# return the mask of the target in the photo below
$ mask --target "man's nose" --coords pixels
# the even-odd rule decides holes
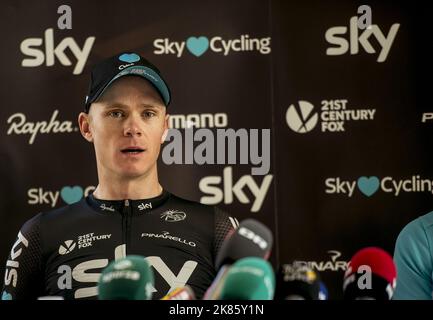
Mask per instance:
[[[124,135],[127,136],[141,136],[142,134],[142,128],[141,130],[139,119],[137,119],[137,117],[133,115],[131,115],[127,122],[125,124],[124,131]]]

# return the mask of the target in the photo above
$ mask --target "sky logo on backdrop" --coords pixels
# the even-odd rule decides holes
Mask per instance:
[[[72,74],[76,75],[81,74],[85,66],[93,45],[95,41],[95,37],[87,37],[81,47],[72,36],[61,39],[58,35],[55,40],[53,27],[45,30],[43,37],[33,37],[24,39],[20,45],[20,50],[24,57],[21,62],[21,67],[37,67],[43,65],[51,67],[59,63],[64,66],[71,66],[75,63]],[[58,43],[54,42],[56,41],[61,41]]]
[[[433,180],[428,178],[424,178],[419,175],[414,175],[404,178],[396,178],[389,176],[387,176],[380,178],[376,176],[362,176],[355,180],[347,180],[340,177],[330,177],[325,179],[325,193],[343,195],[351,197],[355,194],[356,188],[366,197],[370,197],[378,192],[379,190],[386,194],[392,195],[396,197],[408,193],[428,193],[433,194]]]
[[[326,49],[326,55],[331,56],[341,55],[349,53],[351,55],[357,55],[364,51],[369,54],[376,54],[377,58],[376,61],[382,63],[386,61],[399,29],[400,25],[399,23],[393,23],[388,31],[382,32],[383,28],[379,27],[377,24],[373,24],[363,30],[359,30],[359,18],[356,16],[350,17],[349,26],[335,26],[328,29],[325,34],[325,39],[331,46]]]
[[[370,197],[378,191],[381,185],[379,178],[375,176],[368,177],[364,176],[360,176],[357,180],[344,180],[340,177],[334,178],[327,178],[325,181],[326,188],[325,191],[328,194],[342,194],[351,197],[354,195],[356,187],[358,188],[361,193],[368,197]]]
[[[156,55],[174,55],[178,58],[182,57],[185,51],[189,51],[193,56],[200,57],[209,51],[226,56],[232,54],[238,54],[241,52],[257,52],[264,55],[271,53],[271,37],[256,38],[244,33],[243,35],[230,39],[226,39],[220,36],[215,36],[211,37],[201,36],[197,37],[193,36],[188,37],[185,41],[174,41],[169,38],[158,38],[153,41],[154,51],[152,52]]]
[[[61,201],[62,199],[65,204],[72,204],[80,201],[83,197],[87,197],[95,188],[94,186],[88,186],[84,188],[76,185],[77,186],[64,186],[58,190],[47,190],[41,187],[35,187],[28,189],[27,194],[28,198],[27,203],[31,205],[48,205],[52,208],[56,207],[59,203],[62,204]]]

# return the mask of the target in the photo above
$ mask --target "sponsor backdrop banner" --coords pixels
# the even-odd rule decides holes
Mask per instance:
[[[423,10],[412,5],[394,2],[320,1],[164,1],[154,2],[129,0],[121,3],[110,1],[2,1],[0,13],[2,84],[0,88],[2,106],[0,110],[1,136],[0,228],[2,236],[0,247],[0,275],[4,275],[6,260],[18,230],[24,222],[39,212],[76,202],[93,190],[97,183],[96,167],[93,147],[82,138],[78,130],[77,117],[84,105],[91,66],[101,59],[126,50],[142,54],[159,67],[171,87],[173,99],[169,108],[171,129],[181,129],[181,134],[165,142],[159,162],[159,174],[164,187],[179,196],[219,206],[240,220],[251,217],[260,220],[273,230],[276,241],[271,260],[275,268],[284,263],[302,261],[317,270],[328,287],[332,300],[341,298],[342,277],[348,260],[359,248],[378,245],[392,254],[396,237],[405,223],[431,210],[433,176],[430,168],[431,124],[433,117],[426,97],[427,87],[420,81],[427,60],[422,47],[427,28],[421,16]],[[232,130],[238,135],[235,148],[225,145],[218,135]],[[214,151],[211,156],[200,162],[197,156],[201,142]],[[182,158],[169,162],[169,148],[175,144],[182,147]],[[357,11],[364,3],[371,9],[369,16]],[[192,150],[185,142],[192,136],[195,140]],[[224,151],[226,156],[223,162],[217,159]]]

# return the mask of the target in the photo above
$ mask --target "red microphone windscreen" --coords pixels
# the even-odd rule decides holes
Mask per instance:
[[[349,264],[348,272],[352,273],[356,272],[360,266],[366,265],[370,267],[372,273],[377,275],[385,279],[392,284],[396,279],[397,273],[395,265],[392,257],[387,252],[380,248],[374,247],[368,247],[358,251],[352,258]]]

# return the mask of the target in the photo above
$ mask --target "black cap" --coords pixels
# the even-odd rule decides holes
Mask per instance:
[[[138,54],[129,52],[123,52],[100,62],[92,68],[91,79],[88,93],[85,102],[85,112],[88,112],[91,104],[97,100],[109,86],[112,83],[119,78],[127,75],[140,76],[149,81],[155,88],[160,95],[166,106],[168,106],[171,98],[170,91],[168,86],[162,77],[159,70],[147,60]]]

